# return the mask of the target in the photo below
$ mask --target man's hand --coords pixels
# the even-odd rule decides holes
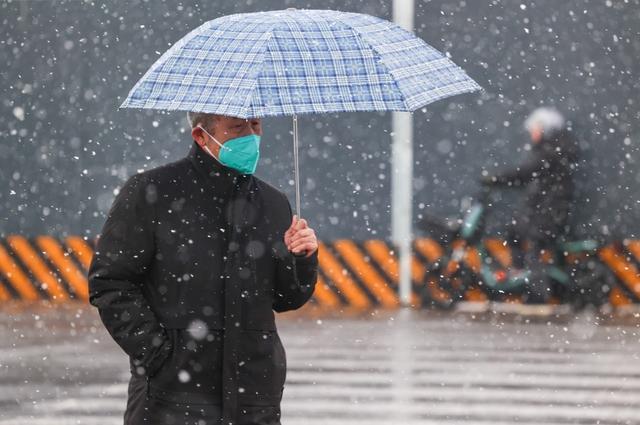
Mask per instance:
[[[318,248],[318,242],[314,230],[308,227],[308,225],[305,219],[300,219],[295,215],[294,215],[289,229],[285,232],[284,241],[289,251],[295,255],[302,255],[306,254],[305,257],[311,256]]]

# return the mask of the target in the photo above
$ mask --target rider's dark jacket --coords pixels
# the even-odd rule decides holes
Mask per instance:
[[[562,130],[543,137],[541,141],[532,145],[531,153],[527,160],[514,169],[505,171],[489,178],[484,181],[497,185],[526,186],[527,199],[526,203],[527,209],[519,219],[520,223],[518,227],[525,237],[539,241],[543,240],[552,241],[561,236],[567,232],[571,205],[573,201],[574,187],[573,175],[578,159],[578,148],[576,140],[568,130]]]

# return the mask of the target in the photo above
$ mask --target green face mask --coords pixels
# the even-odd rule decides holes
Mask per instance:
[[[201,126],[199,126],[204,132],[210,136],[212,140],[220,146],[219,157],[219,162],[228,167],[234,169],[242,174],[253,174],[256,170],[259,157],[260,136],[254,134],[231,139],[222,144],[220,143]],[[205,146],[204,148],[210,155],[215,157],[211,151]]]

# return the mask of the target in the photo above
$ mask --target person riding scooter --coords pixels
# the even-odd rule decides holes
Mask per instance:
[[[525,121],[525,127],[531,137],[530,156],[515,168],[493,175],[484,176],[481,180],[482,184],[494,186],[526,187],[526,210],[521,217],[517,217],[515,226],[517,236],[514,241],[517,254],[514,259],[514,267],[531,271],[528,277],[529,289],[526,301],[530,303],[545,303],[549,298],[551,290],[546,271],[550,254],[558,240],[569,232],[569,217],[574,195],[574,187],[573,174],[578,157],[578,146],[574,137],[567,128],[563,116],[553,108],[542,107],[535,110]],[[529,241],[529,249],[522,250],[522,239]]]

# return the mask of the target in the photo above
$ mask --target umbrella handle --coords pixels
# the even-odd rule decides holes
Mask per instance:
[[[298,152],[299,148],[298,131],[298,125],[297,116],[295,113],[293,116],[293,141],[294,169],[295,191],[295,201],[296,213],[299,220],[301,218],[300,211],[300,194],[299,171],[299,159]]]

